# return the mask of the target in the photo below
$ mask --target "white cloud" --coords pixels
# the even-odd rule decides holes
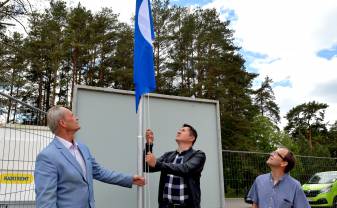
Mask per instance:
[[[337,104],[336,99],[330,99],[334,94],[321,93],[317,93],[322,87],[322,90],[327,89],[325,83],[337,80],[337,60],[336,56],[329,60],[317,56],[317,52],[324,49],[328,49],[337,45],[337,29],[335,21],[337,18],[337,1],[333,0],[319,1],[321,0],[313,0],[309,1],[303,0],[285,0],[281,1],[271,0],[255,0],[251,1],[243,0],[215,0],[204,7],[209,8],[215,8],[219,11],[228,9],[233,10],[237,16],[231,25],[235,31],[234,37],[239,41],[240,45],[245,51],[249,51],[267,55],[267,59],[257,59],[253,61],[249,67],[255,67],[260,75],[259,79],[263,79],[267,75],[277,82],[287,79],[291,82],[291,86],[285,87],[279,86],[274,88],[277,103],[280,105],[282,117],[287,113],[290,108],[305,102],[314,100],[327,103],[329,107],[326,114],[328,120],[332,121],[337,120]],[[281,126],[285,125],[284,119]]]

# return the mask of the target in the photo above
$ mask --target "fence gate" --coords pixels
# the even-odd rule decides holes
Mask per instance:
[[[40,110],[16,99],[1,92],[0,93],[0,208],[15,208],[19,207],[26,208],[35,207],[34,177],[35,159],[38,153],[51,141],[52,135],[48,128],[46,126],[46,112]]]

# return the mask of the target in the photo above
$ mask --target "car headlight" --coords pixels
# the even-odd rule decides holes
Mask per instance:
[[[332,185],[328,186],[320,190],[320,193],[326,193],[330,192],[332,186],[330,186]]]

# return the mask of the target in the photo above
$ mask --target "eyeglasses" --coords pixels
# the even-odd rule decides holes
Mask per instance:
[[[278,155],[283,161],[287,161],[284,159],[286,158],[282,156],[279,152],[275,151],[269,154],[273,156]]]

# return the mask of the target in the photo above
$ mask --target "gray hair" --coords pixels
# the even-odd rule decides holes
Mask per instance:
[[[47,122],[48,126],[52,132],[52,133],[56,134],[55,133],[58,127],[59,123],[59,121],[63,118],[65,111],[64,107],[60,106],[54,106],[50,108],[47,113]]]

